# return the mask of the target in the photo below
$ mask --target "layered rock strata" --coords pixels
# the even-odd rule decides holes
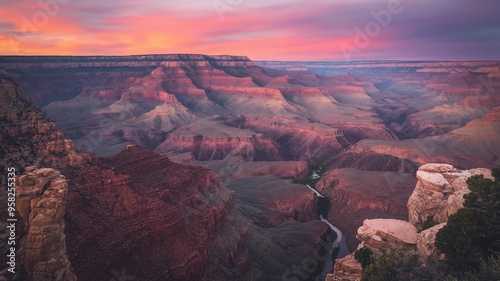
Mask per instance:
[[[425,164],[420,167],[416,174],[418,181],[414,191],[408,201],[408,205],[409,221],[414,224],[421,224],[430,218],[437,223],[442,223],[446,222],[449,216],[455,213],[461,208],[463,208],[463,196],[470,192],[466,182],[469,177],[475,175],[482,175],[493,180],[491,170],[482,168],[478,169],[461,170],[447,164]]]
[[[17,191],[16,195],[17,209],[24,226],[23,232],[25,233],[20,241],[21,247],[18,252],[23,262],[26,275],[28,280],[50,281],[54,280],[65,281],[73,281],[77,279],[71,271],[71,265],[66,253],[65,221],[64,216],[67,206],[68,184],[65,177],[59,172],[53,169],[44,168],[32,171],[20,177],[17,182]]]

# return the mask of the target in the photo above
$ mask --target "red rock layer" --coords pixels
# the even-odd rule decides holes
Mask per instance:
[[[94,165],[80,168],[68,177],[71,183],[68,198],[67,221],[68,255],[74,267],[74,271],[79,280],[108,280],[112,277],[112,270],[126,269],[127,274],[146,280],[201,280],[205,276],[217,276],[218,280],[232,280],[251,272],[250,263],[243,244],[250,231],[249,225],[235,214],[233,192],[220,186],[215,172],[204,168],[176,164],[148,150],[135,147],[129,147],[113,157],[103,160],[95,160]]]

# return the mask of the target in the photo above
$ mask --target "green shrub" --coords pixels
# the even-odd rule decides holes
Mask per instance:
[[[436,242],[438,249],[446,255],[446,260],[455,272],[461,272],[478,269],[482,260],[487,259],[497,252],[500,252],[500,168],[495,168],[492,173],[495,177],[495,181],[485,178],[481,175],[472,176],[466,181],[471,192],[464,196],[464,208],[459,210],[456,214],[450,216],[446,225],[437,233]]]
[[[360,263],[363,269],[372,264],[373,260],[373,251],[368,248],[368,247],[365,246],[359,249],[360,250],[355,251],[354,256],[357,262],[358,261]]]
[[[479,264],[479,268],[477,271],[464,273],[458,278],[453,278],[451,277],[445,280],[448,281],[459,281],[457,280],[464,281],[496,281],[500,280],[500,253],[497,253],[490,258],[486,260],[482,259]]]
[[[412,280],[431,280],[428,272],[420,267],[421,266],[418,255],[415,250],[398,247],[375,253],[372,263],[363,269],[361,281],[389,281]]]
[[[434,221],[433,217],[429,216],[426,221],[422,223],[422,230],[425,230],[431,228],[436,225],[439,224],[435,221]]]

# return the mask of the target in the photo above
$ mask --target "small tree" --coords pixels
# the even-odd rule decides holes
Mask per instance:
[[[373,260],[373,251],[367,247],[365,246],[359,249],[360,250],[355,251],[354,256],[357,262],[358,261],[360,263],[363,269],[372,264]]]
[[[440,251],[444,253],[449,264],[457,271],[462,272],[468,270],[474,270],[479,268],[481,260],[487,259],[497,252],[500,252],[500,168],[495,168],[492,174],[495,178],[495,182],[480,175],[472,176],[466,181],[471,192],[464,196],[464,208],[459,210],[456,214],[450,216],[446,226],[441,229],[437,234],[436,241],[436,245]]]
[[[428,216],[426,222],[425,220],[422,224],[422,230],[425,230],[431,228],[436,225],[439,224],[435,221],[434,220],[432,216]]]

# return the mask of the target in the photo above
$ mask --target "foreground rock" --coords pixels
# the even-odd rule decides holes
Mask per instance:
[[[78,153],[74,144],[60,131],[54,123],[49,121],[45,114],[35,107],[31,101],[24,96],[19,86],[10,79],[0,75],[0,166],[0,170],[5,171],[9,168],[15,168],[16,175],[20,176],[25,172],[25,168],[34,165],[50,166],[62,172],[67,171],[72,166],[83,164],[84,160]],[[7,188],[0,188],[0,220],[7,223]],[[3,253],[0,257],[0,272],[6,272],[7,262],[6,256],[7,244],[1,238],[0,247]],[[0,227],[0,237],[7,237],[6,224],[2,223]],[[5,177],[0,177],[0,185],[4,186]],[[18,255],[18,264],[23,264],[22,256]],[[18,237],[20,240],[25,233],[19,233]]]
[[[435,246],[436,236],[440,229],[445,226],[449,215],[456,213],[464,205],[463,195],[470,193],[466,181],[470,176],[479,175],[492,179],[491,170],[482,168],[466,170],[460,170],[448,164],[425,164],[420,167],[416,175],[418,181],[415,189],[408,201],[409,222],[390,219],[383,219],[365,220],[363,226],[359,228],[357,236],[362,242],[359,247],[365,246],[376,251],[389,249],[395,245],[403,246],[411,250],[417,250],[422,269],[431,263],[442,260],[443,256]],[[361,275],[355,270],[358,266],[354,259],[354,253],[337,262],[335,269],[335,274],[326,280],[355,280]],[[441,223],[418,233],[415,225],[421,225],[429,219]],[[430,272],[434,277],[440,276],[440,272]]]
[[[77,279],[70,270],[71,266],[68,258],[66,254],[65,225],[64,215],[67,204],[68,185],[64,176],[54,169],[38,169],[23,176],[18,179],[17,198],[17,206],[20,218],[24,224],[23,232],[26,233],[21,240],[21,249],[17,252],[22,258],[24,262],[24,268],[27,280],[38,280],[43,281],[45,280],[72,281]]]
[[[407,246],[416,245],[417,241],[417,230],[415,226],[408,222],[399,220],[389,219],[375,219],[371,220],[365,220],[362,227],[359,228],[357,237],[362,241],[360,247],[366,246],[372,249],[376,249],[380,250],[387,249],[394,245],[401,246]]]
[[[470,193],[466,182],[469,177],[475,175],[482,175],[488,178],[493,179],[491,175],[491,170],[482,168],[478,169],[462,170],[457,169],[451,165],[445,164],[424,164],[418,170],[416,176],[418,180],[415,190],[408,200],[408,204],[409,222],[415,224],[421,224],[429,219],[439,223],[443,223],[447,221],[448,217],[458,211],[458,209],[463,208],[463,195]]]
[[[359,263],[355,260],[354,255],[349,255],[341,259],[336,260],[334,269],[335,275],[340,276],[346,277],[350,277],[353,279],[347,279],[350,280],[356,280],[360,279],[361,275],[362,268],[360,263]],[[339,280],[339,279],[335,279],[332,275],[327,281],[334,281]],[[346,280],[344,279],[340,279],[341,280]]]
[[[404,247],[414,247],[417,242],[417,229],[411,224],[405,221],[390,219],[373,219],[371,220],[365,220],[362,226],[358,229],[357,238],[362,241],[358,248],[367,247],[374,251],[381,251],[390,249],[395,246]],[[327,277],[326,281],[336,281],[357,280],[361,280],[361,273],[362,269],[361,264],[358,263],[354,257],[354,253],[335,261],[334,274]]]
[[[446,223],[442,223],[428,229],[422,231],[418,234],[417,243],[417,247],[420,257],[425,261],[436,261],[442,258],[442,255],[437,248],[435,244],[436,238],[437,233],[446,225]]]

